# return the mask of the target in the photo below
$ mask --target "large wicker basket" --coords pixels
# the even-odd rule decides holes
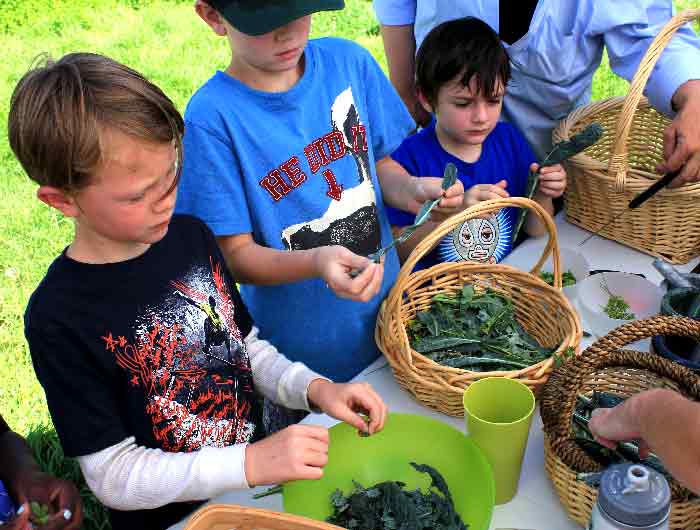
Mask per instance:
[[[318,521],[295,515],[256,508],[225,504],[211,504],[193,513],[183,530],[343,530],[339,527],[328,523]]]
[[[569,138],[593,122],[599,122],[605,129],[604,136],[593,146],[567,162],[569,181],[565,199],[567,220],[595,233],[626,208],[629,201],[659,178],[654,167],[663,160],[663,133],[670,120],[651,108],[642,94],[648,78],[659,56],[678,28],[700,15],[700,8],[679,13],[663,29],[650,46],[631,83],[628,95],[595,102],[577,109],[559,124],[553,134],[553,142]],[[677,263],[685,263],[700,253],[700,209],[696,206],[700,198],[700,183],[691,183],[672,189],[665,189],[637,209],[629,211],[621,218],[602,229],[600,234],[641,251]]]
[[[582,331],[578,317],[561,291],[560,260],[556,229],[551,217],[538,203],[525,198],[510,198],[484,202],[446,220],[418,244],[402,267],[395,284],[380,309],[375,334],[376,343],[388,360],[398,382],[419,401],[441,412],[455,416],[464,416],[462,397],[465,387],[478,379],[490,376],[499,376],[519,379],[535,391],[539,390],[548,377],[554,362],[551,358],[524,369],[511,371],[476,372],[443,366],[411,349],[405,326],[421,311],[428,310],[435,295],[443,293],[454,293],[462,289],[464,284],[471,283],[478,292],[488,287],[512,299],[516,317],[525,330],[543,345],[556,348],[556,354],[562,354],[569,346],[578,351]],[[521,271],[511,266],[478,263],[467,261],[441,263],[428,269],[412,272],[415,264],[445,236],[467,220],[493,214],[505,207],[528,208],[544,221],[549,238],[541,257],[531,273]],[[536,275],[551,253],[556,287],[547,284]]]
[[[565,363],[554,371],[542,392],[540,410],[544,425],[545,439],[545,468],[563,505],[572,519],[585,526],[588,522],[597,497],[597,489],[575,479],[578,472],[602,471],[601,467],[584,452],[572,438],[571,418],[577,395],[598,391],[606,391],[625,396],[631,396],[642,391],[657,388],[673,389],[694,400],[700,400],[700,379],[685,367],[656,355],[621,349],[628,344],[657,335],[677,335],[700,339],[700,322],[686,318],[674,317],[656,317],[651,319],[636,321],[617,328],[591,346],[574,359]],[[673,479],[670,483],[672,495],[672,507],[669,528],[679,530],[700,530],[700,500]]]

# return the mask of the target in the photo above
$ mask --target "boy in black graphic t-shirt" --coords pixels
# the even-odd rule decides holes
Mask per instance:
[[[109,508],[114,529],[167,528],[204,500],[230,489],[301,479],[319,478],[327,459],[328,432],[321,427],[295,425],[263,439],[257,393],[289,408],[308,409],[315,407],[362,429],[365,424],[355,411],[369,411],[371,432],[382,428],[387,409],[379,396],[366,385],[330,383],[299,363],[292,363],[261,338],[238,294],[211,232],[196,218],[172,215],[181,159],[182,119],[170,100],[137,72],[97,54],[71,54],[26,73],[12,95],[9,123],[10,145],[30,177],[39,183],[38,198],[75,221],[75,239],[53,263],[30,300],[25,315],[25,332],[38,378],[45,389],[51,415],[66,454],[77,457],[90,488]]]

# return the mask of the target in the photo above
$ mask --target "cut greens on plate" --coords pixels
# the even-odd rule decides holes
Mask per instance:
[[[435,295],[429,310],[416,313],[416,318],[408,324],[407,329],[411,346],[415,351],[445,366],[473,371],[516,370],[529,367],[552,356],[556,348],[543,347],[533,337],[529,335],[516,319],[512,300],[490,289],[477,293],[471,284],[467,284],[454,295]]]

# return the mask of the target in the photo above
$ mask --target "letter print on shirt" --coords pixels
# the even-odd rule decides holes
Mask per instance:
[[[328,245],[342,245],[359,255],[368,255],[380,247],[381,237],[377,211],[375,192],[371,177],[365,129],[356,107],[351,88],[349,87],[336,97],[330,111],[331,133],[306,147],[304,151],[314,174],[326,164],[329,165],[314,177],[324,179],[327,185],[325,195],[328,200],[328,207],[321,217],[289,226],[282,231],[281,238],[286,249],[291,250],[308,249]],[[356,185],[349,187],[347,175],[336,175],[333,161],[350,155],[354,161],[357,174]],[[323,152],[327,147],[330,152]]]
[[[115,353],[116,363],[130,374],[129,384],[145,393],[146,412],[152,423],[154,436],[165,451],[186,452],[197,450],[204,446],[220,447],[249,441],[256,430],[251,409],[255,400],[250,363],[241,334],[234,319],[234,304],[220,264],[212,261],[211,268],[203,267],[191,270],[178,281],[171,281],[171,289],[164,291],[160,302],[154,307],[145,307],[134,323],[133,344],[123,336],[114,337],[109,331],[103,338],[106,350]]]
[[[509,253],[512,229],[511,222],[506,209],[502,209],[497,214],[486,217],[467,220],[442,239],[437,248],[438,257],[441,262],[450,261],[462,261],[466,260],[484,263],[498,263]]]

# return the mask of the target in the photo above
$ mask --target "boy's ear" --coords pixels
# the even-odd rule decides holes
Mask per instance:
[[[212,6],[203,0],[196,0],[195,5],[195,10],[199,17],[207,23],[218,36],[226,36],[227,34],[226,28],[223,19],[217,10]]]
[[[66,217],[76,217],[80,211],[73,197],[64,190],[51,186],[43,185],[38,188],[37,193],[37,198],[49,206],[61,211]]]
[[[420,89],[419,87],[417,90],[417,96],[418,100],[423,108],[429,113],[433,115],[434,111],[433,107]]]

